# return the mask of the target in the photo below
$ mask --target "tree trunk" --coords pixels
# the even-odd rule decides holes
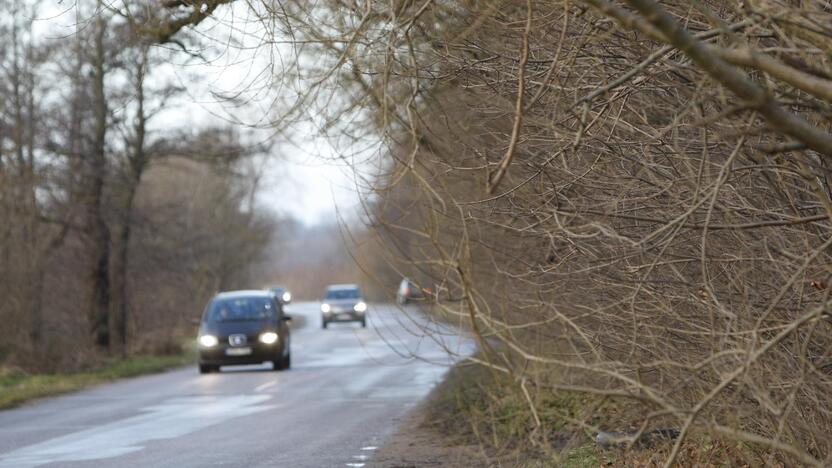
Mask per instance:
[[[88,218],[92,248],[93,267],[90,273],[92,288],[90,307],[88,311],[91,336],[94,344],[101,350],[109,350],[110,342],[110,251],[110,232],[104,216],[104,183],[107,171],[106,150],[107,118],[108,113],[105,90],[105,53],[104,46],[105,20],[101,14],[96,20],[94,70],[92,83],[93,89],[93,109],[95,129],[92,150],[90,156],[90,180],[88,206]]]
[[[112,279],[113,291],[112,301],[113,309],[113,324],[114,342],[118,347],[120,354],[125,357],[128,353],[129,337],[129,321],[130,317],[129,310],[128,287],[129,248],[131,236],[131,218],[135,195],[138,183],[130,182],[124,189],[128,190],[121,220],[121,227],[115,243],[114,264]]]
[[[129,342],[129,325],[130,315],[128,295],[128,283],[129,249],[132,230],[132,215],[135,197],[144,170],[147,164],[147,154],[145,150],[146,130],[148,116],[145,111],[145,94],[144,85],[148,56],[148,50],[145,46],[141,51],[135,70],[134,85],[136,93],[136,107],[133,141],[127,141],[128,158],[126,182],[123,187],[125,191],[123,203],[120,210],[121,228],[116,245],[113,278],[114,334],[123,356],[127,354]]]

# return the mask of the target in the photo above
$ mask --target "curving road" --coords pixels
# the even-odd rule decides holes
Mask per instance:
[[[257,467],[371,467],[373,452],[395,428],[398,419],[429,392],[455,360],[445,349],[462,356],[473,352],[473,342],[437,324],[431,324],[413,308],[401,309],[388,305],[371,305],[367,330],[355,324],[331,324],[329,329],[321,330],[317,302],[291,305],[288,313],[303,317],[292,336],[292,370],[273,373],[267,365],[224,368],[221,374],[198,375],[195,366],[103,385],[65,396],[43,400],[12,410],[0,411],[0,467],[166,467],[248,466]]]

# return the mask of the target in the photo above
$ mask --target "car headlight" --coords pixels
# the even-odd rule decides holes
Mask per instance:
[[[282,300],[285,302],[290,302],[292,298],[292,297],[291,293],[287,291],[288,292],[284,292],[282,296]]]
[[[278,339],[278,334],[274,332],[266,332],[259,335],[259,341],[265,344],[274,344]]]
[[[325,303],[324,302],[321,306],[321,311],[325,313],[326,313],[330,312],[331,308],[329,304]]]
[[[198,341],[201,346],[207,348],[213,347],[217,345],[218,341],[217,337],[213,335],[206,334],[199,336]]]
[[[359,312],[365,312],[367,309],[367,304],[363,302],[358,302],[354,307],[354,311]]]

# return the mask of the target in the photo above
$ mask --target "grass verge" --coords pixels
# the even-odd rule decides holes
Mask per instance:
[[[594,427],[609,430],[632,429],[637,421],[633,416],[641,409],[631,401],[554,389],[550,386],[529,384],[525,393],[515,380],[482,366],[468,362],[455,366],[428,399],[422,429],[432,431],[448,446],[479,447],[479,453],[471,455],[479,460],[470,466],[513,466],[525,468],[593,468],[601,466],[632,467],[661,467],[671,452],[672,441],[659,441],[646,448],[602,448],[594,442]],[[676,460],[676,466],[760,466],[770,462],[774,466],[782,466],[777,458],[768,459],[769,452],[757,450],[745,444],[712,438],[705,434],[695,433],[686,439]],[[528,405],[531,398],[541,424],[537,425]]]
[[[426,428],[442,434],[442,440],[451,445],[479,446],[483,467],[494,464],[527,468],[562,467],[596,467],[610,461],[608,454],[591,444],[588,437],[570,425],[568,421],[593,419],[593,411],[599,415],[608,410],[607,405],[601,405],[592,397],[574,392],[537,390],[529,395],[534,401],[541,427],[536,426],[534,417],[529,409],[528,398],[519,386],[509,377],[478,364],[462,363],[451,369],[446,378],[432,394],[427,407]]]
[[[75,391],[93,385],[108,382],[122,378],[154,373],[193,362],[195,355],[191,352],[184,352],[178,355],[156,356],[136,356],[111,362],[83,371],[68,373],[42,374],[29,374],[19,370],[0,367],[0,409],[12,408],[33,399]]]

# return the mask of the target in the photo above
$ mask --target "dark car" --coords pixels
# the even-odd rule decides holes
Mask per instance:
[[[291,303],[292,297],[291,292],[285,288],[279,286],[275,286],[268,289],[270,291],[275,294],[275,295],[281,303],[285,305]]]
[[[204,311],[198,336],[199,360],[199,373],[217,372],[221,365],[256,364],[268,361],[273,363],[274,370],[288,369],[291,363],[289,317],[284,314],[281,303],[272,292],[252,290],[219,293],[209,302]]]
[[[330,322],[342,322],[357,321],[361,323],[362,327],[366,327],[366,320],[367,304],[364,302],[360,288],[356,285],[352,284],[344,284],[327,286],[321,306],[322,318],[322,327],[326,329]]]

